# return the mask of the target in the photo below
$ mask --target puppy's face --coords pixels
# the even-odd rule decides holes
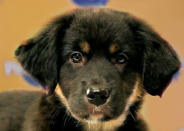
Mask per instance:
[[[28,43],[19,47],[16,53],[18,59],[26,70],[36,78],[42,85],[47,86],[50,94],[52,94],[57,83],[59,83],[63,102],[71,114],[76,118],[82,120],[91,120],[104,121],[113,120],[125,115],[131,105],[140,100],[144,93],[143,90],[144,90],[153,95],[161,95],[163,91],[171,80],[172,76],[178,69],[180,64],[176,54],[168,44],[156,33],[148,26],[139,20],[125,13],[104,9],[95,10],[91,9],[80,9],[64,16],[60,17],[53,22],[37,37],[28,41]]]
[[[132,34],[127,25],[125,25],[126,23],[117,21],[109,22],[104,22],[104,21],[112,18],[100,18],[100,14],[95,14],[94,12],[93,17],[88,16],[82,17],[81,16],[80,21],[75,21],[70,28],[66,33],[62,43],[63,43],[61,54],[61,58],[63,61],[62,67],[60,69],[59,82],[63,92],[64,97],[67,99],[68,106],[71,112],[76,116],[80,118],[89,120],[94,119],[105,120],[114,119],[121,115],[125,109],[128,99],[131,95],[136,85],[138,74],[135,66],[140,64],[140,59],[138,54],[143,52],[135,47]],[[119,25],[124,25],[124,27],[118,26]],[[113,17],[111,16],[104,16],[107,17]]]

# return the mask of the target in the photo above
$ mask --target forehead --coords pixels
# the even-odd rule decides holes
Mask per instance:
[[[76,14],[75,18],[72,23],[70,27],[66,32],[66,34],[64,40],[65,43],[69,43],[71,49],[77,46],[82,48],[85,52],[89,52],[89,50],[96,49],[106,49],[110,51],[110,52],[114,52],[115,50],[125,48],[129,48],[129,46],[128,45],[133,43],[133,37],[128,25],[124,19],[124,14],[122,13],[118,13],[110,10],[108,11],[101,10],[95,11],[88,10],[84,10],[77,13]]]

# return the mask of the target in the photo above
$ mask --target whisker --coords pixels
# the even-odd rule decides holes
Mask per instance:
[[[64,119],[64,127],[65,127],[67,122],[68,116],[69,115],[65,114]]]
[[[132,113],[131,112],[130,110],[129,113],[134,120],[136,120]]]

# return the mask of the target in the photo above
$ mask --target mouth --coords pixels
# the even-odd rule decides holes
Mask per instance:
[[[103,114],[90,114],[88,120],[93,121],[101,121],[104,116]]]
[[[105,106],[88,106],[88,108],[86,112],[84,114],[86,115],[83,115],[83,119],[87,121],[93,122],[97,122],[102,121],[100,122],[110,120],[112,119],[112,114],[111,114],[109,109]]]
[[[104,111],[99,107],[95,107],[91,108],[89,112],[91,112],[89,114],[89,118],[87,119],[94,120],[101,120],[104,116]]]

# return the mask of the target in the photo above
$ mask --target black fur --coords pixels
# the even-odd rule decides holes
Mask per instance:
[[[84,122],[80,121],[79,118],[87,121],[92,119],[91,116],[95,115],[95,106],[86,100],[86,91],[94,87],[103,90],[108,89],[110,93],[110,97],[107,102],[99,107],[103,115],[96,119],[100,122],[105,122],[120,118],[119,117],[127,107],[127,102],[134,91],[138,77],[140,79],[139,84],[143,86],[139,88],[141,93],[128,107],[128,113],[124,122],[115,130],[122,131],[134,130],[135,131],[146,131],[148,130],[144,122],[136,115],[142,103],[145,91],[152,95],[161,95],[171,80],[173,75],[179,70],[180,63],[176,54],[172,47],[153,30],[146,24],[140,20],[126,13],[107,9],[78,9],[59,17],[52,22],[36,37],[28,40],[26,44],[20,46],[16,51],[16,55],[18,60],[26,71],[47,88],[48,94],[41,93],[29,107],[24,107],[25,113],[22,114],[25,120],[22,119],[17,123],[15,131],[22,129],[22,131],[44,131],[79,130],[84,130]],[[67,107],[66,103],[62,103],[61,100],[54,91],[58,83],[70,109]],[[72,61],[72,53],[80,52],[82,56],[82,61],[76,63]],[[87,42],[86,53],[80,48],[80,43]],[[110,52],[109,49],[114,43],[119,47],[114,52]],[[8,126],[2,131],[7,131],[11,130]],[[126,60],[122,63],[118,63],[119,59]]]

